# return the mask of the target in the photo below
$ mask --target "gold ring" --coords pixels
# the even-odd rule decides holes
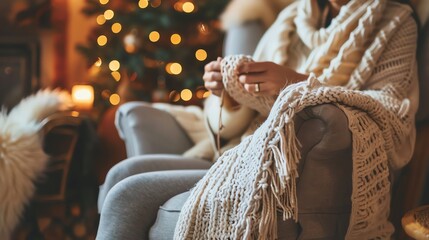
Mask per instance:
[[[255,85],[255,91],[256,93],[260,92],[260,85],[261,84],[257,83]]]

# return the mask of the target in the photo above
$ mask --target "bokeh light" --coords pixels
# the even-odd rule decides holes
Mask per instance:
[[[161,0],[153,0],[151,1],[150,2],[151,6],[154,8],[159,7],[161,4]]]
[[[121,74],[117,71],[113,71],[111,74],[112,76],[115,80],[116,81],[120,81],[121,77]]]
[[[207,58],[207,52],[203,49],[199,49],[195,52],[195,56],[197,60],[202,61],[206,60]]]
[[[103,14],[102,14],[98,16],[97,16],[96,20],[97,24],[102,25],[106,22],[106,20]]]
[[[180,94],[180,95],[182,99],[182,100],[187,101],[191,100],[192,99],[192,95],[193,95],[191,90],[187,89],[183,89]]]
[[[109,20],[113,18],[114,17],[114,13],[113,10],[108,9],[108,11],[107,9],[104,13],[104,18],[107,20]]]
[[[183,2],[182,9],[183,11],[187,13],[190,13],[194,11],[195,7],[193,3],[191,2],[185,2],[184,4]]]
[[[108,41],[106,36],[105,35],[101,35],[97,38],[97,42],[99,46],[103,46],[107,44],[107,40]]]
[[[94,66],[99,67],[102,65],[102,60],[99,56],[95,62],[94,61]]]
[[[211,92],[210,91],[206,91],[203,96],[203,98],[206,98],[210,96],[211,94]]]
[[[181,36],[179,34],[175,33],[176,34],[172,34],[170,38],[172,44],[176,45],[180,43],[181,41]]]
[[[122,25],[119,23],[114,23],[113,25],[112,23],[111,29],[113,33],[119,33],[122,29]]]
[[[109,101],[112,105],[118,105],[120,103],[120,99],[121,100],[119,95],[115,93],[111,95],[110,94]]]
[[[156,42],[160,39],[160,35],[159,32],[155,31],[152,31],[149,35],[149,40],[152,42]]]
[[[110,62],[109,65],[109,69],[112,71],[118,71],[120,67],[120,65],[119,61],[115,60],[114,60]]]
[[[148,7],[149,3],[149,1],[147,0],[141,0],[138,2],[138,6],[143,9]]]
[[[166,71],[170,74],[177,75],[181,73],[182,71],[182,66],[178,63],[168,63],[166,67]]]
[[[170,92],[169,97],[170,101],[173,102],[178,102],[180,99],[180,94],[176,91],[174,90]]]

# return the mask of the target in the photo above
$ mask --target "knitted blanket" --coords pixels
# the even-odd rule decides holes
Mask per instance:
[[[310,75],[307,81],[291,85],[283,89],[273,104],[273,99],[250,94],[242,90],[234,72],[235,67],[242,61],[252,61],[246,56],[231,56],[223,60],[222,69],[226,91],[237,101],[258,111],[262,114],[268,112],[267,120],[250,136],[239,145],[223,154],[193,190],[183,208],[176,228],[175,239],[277,239],[277,211],[283,212],[283,219],[298,218],[298,205],[296,194],[297,165],[300,159],[299,143],[296,138],[293,121],[295,114],[306,107],[326,103],[337,104],[347,115],[353,138],[353,180],[352,207],[347,239],[389,239],[393,231],[393,226],[388,220],[390,200],[389,168],[397,169],[405,165],[410,158],[398,156],[398,148],[408,144],[413,135],[414,103],[410,105],[410,90],[416,81],[416,73],[414,55],[415,28],[409,20],[410,11],[397,6],[390,6],[390,14],[394,14],[397,18],[381,25],[374,24],[370,32],[359,32],[359,26],[367,21],[381,20],[386,1],[365,1],[355,0],[348,4],[349,9],[342,9],[337,19],[343,20],[350,29],[345,31],[340,21],[331,23],[340,27],[329,29],[332,33],[328,34],[325,30],[314,34],[319,44],[312,42],[306,45],[316,44],[305,65]],[[348,34],[353,41],[333,42],[334,36],[344,36]],[[357,19],[357,23],[350,27],[351,19]],[[286,28],[290,33],[295,30]]]

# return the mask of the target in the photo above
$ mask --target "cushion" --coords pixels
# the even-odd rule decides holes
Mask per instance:
[[[185,191],[184,193],[179,194],[170,199],[160,207],[155,224],[151,228],[149,234],[149,239],[160,240],[169,240],[173,239],[174,234],[175,226],[178,220],[181,209],[188,197],[190,193]]]
[[[286,240],[298,239],[298,236],[303,237],[306,239],[341,239],[347,231],[349,217],[349,213],[338,214],[326,213],[302,213],[299,217],[300,222],[302,222],[302,226],[292,220],[282,221],[280,213],[278,216],[279,239]],[[155,224],[151,228],[149,234],[149,239],[158,240],[169,240],[173,239],[175,227],[182,207],[189,196],[190,192],[184,192],[170,199],[160,207]],[[305,229],[300,229],[304,226]]]

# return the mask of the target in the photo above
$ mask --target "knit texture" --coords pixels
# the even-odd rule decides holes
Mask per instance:
[[[235,67],[242,61],[252,61],[247,56],[233,56],[225,58],[221,64],[226,89],[237,101],[258,111],[262,114],[269,113],[265,122],[249,137],[243,140],[241,144],[223,154],[200,182],[195,186],[183,208],[176,228],[175,239],[277,239],[277,211],[283,212],[283,219],[298,218],[298,204],[296,194],[297,165],[300,160],[299,144],[296,138],[293,121],[295,114],[306,107],[326,103],[336,104],[346,113],[353,138],[353,180],[352,207],[347,239],[389,239],[394,230],[392,224],[388,221],[390,200],[389,169],[397,169],[405,165],[410,159],[409,154],[401,155],[398,150],[409,152],[413,150],[414,116],[417,103],[413,91],[417,82],[415,60],[416,27],[410,15],[410,8],[380,0],[370,1],[354,0],[344,7],[328,28],[319,30],[309,22],[316,11],[313,1],[303,1],[290,7],[287,11],[296,13],[295,17],[286,16],[286,30],[302,40],[301,45],[309,49],[309,53],[298,67],[311,75],[307,81],[291,85],[282,91],[271,107],[272,99],[245,94],[236,83]],[[280,44],[287,54],[291,50],[288,45],[297,40],[290,33],[287,39],[269,49],[279,49]],[[311,37],[307,39],[295,26],[306,27]],[[278,52],[261,51],[254,57],[269,56]],[[292,59],[286,54],[279,61],[287,64]]]

